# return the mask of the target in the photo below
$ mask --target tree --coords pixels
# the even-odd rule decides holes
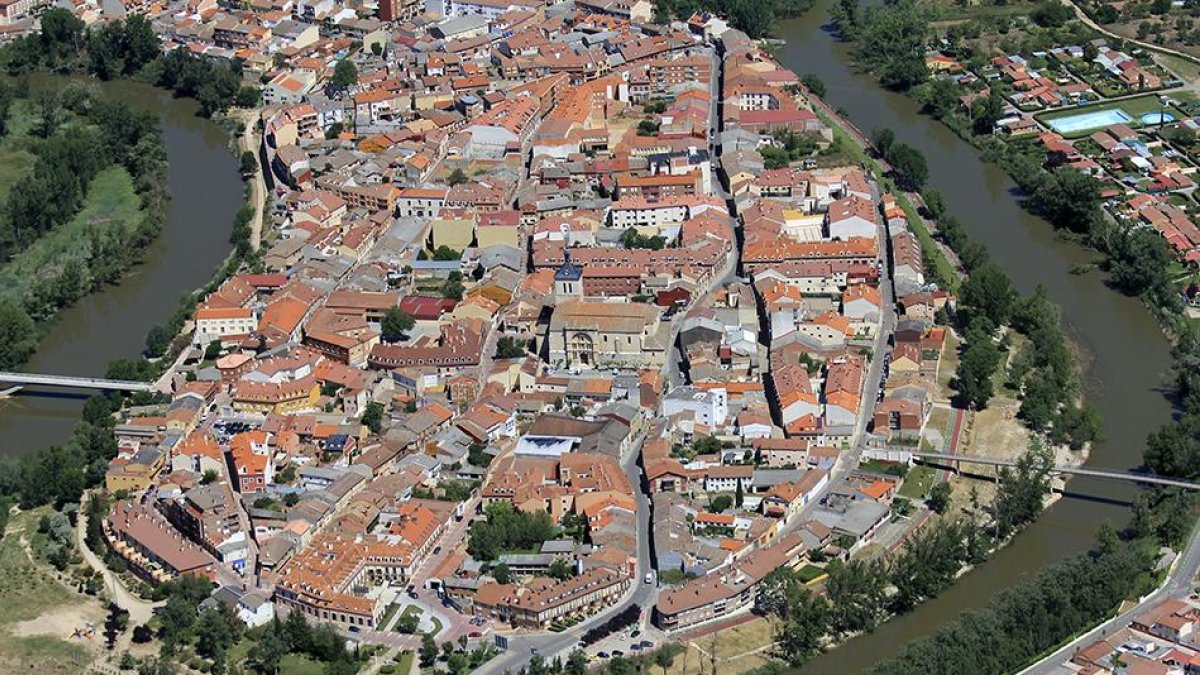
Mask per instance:
[[[396,630],[401,633],[408,634],[415,634],[419,627],[420,620],[418,615],[414,613],[402,613],[395,625]]]
[[[961,301],[972,309],[972,316],[988,317],[995,325],[1005,324],[1009,321],[1016,299],[1016,294],[1008,277],[995,263],[988,262],[973,271],[961,287]]]
[[[1124,231],[1115,238],[1108,263],[1114,285],[1129,295],[1142,295],[1152,291],[1161,293],[1166,292],[1170,285],[1166,272],[1172,256],[1164,240],[1156,231],[1146,228],[1138,228]]]
[[[362,424],[370,429],[372,433],[381,433],[383,426],[383,419],[385,411],[384,405],[378,402],[372,401],[365,408],[362,418]]]
[[[576,649],[569,654],[565,669],[569,675],[586,675],[589,659],[584,651]]]
[[[33,321],[23,309],[7,301],[0,301],[0,368],[11,369],[23,364],[36,347],[36,330]]]
[[[1059,167],[1052,172],[1049,179],[1045,180],[1034,190],[1030,199],[1030,206],[1058,227],[1062,227],[1079,234],[1091,235],[1102,219],[1099,207],[1099,193],[1097,180],[1070,167]]]
[[[501,563],[492,569],[492,574],[496,581],[501,584],[507,584],[512,582],[512,574],[509,567],[506,563]]]
[[[882,616],[884,608],[885,587],[886,577],[880,563],[855,560],[845,563],[835,560],[827,569],[830,577],[827,583],[827,597],[831,606],[831,624],[834,631],[842,635],[872,629]]]
[[[774,641],[781,654],[790,666],[797,667],[801,666],[814,655],[820,652],[823,638],[829,631],[831,616],[829,603],[797,584],[788,589],[786,610],[784,621],[775,628]]]
[[[393,343],[404,339],[405,334],[416,326],[416,322],[413,316],[398,307],[391,307],[385,313],[381,322],[381,336],[384,341]]]
[[[289,652],[289,647],[275,630],[267,630],[248,653],[248,664],[255,672],[265,675],[274,675],[278,673],[282,658]],[[299,611],[292,614],[299,617]]]
[[[1035,440],[1025,454],[1018,459],[1014,468],[1004,467],[999,471],[997,496],[991,507],[996,539],[1003,539],[1020,527],[1032,521],[1042,510],[1045,496],[1049,493],[1049,474],[1053,466],[1053,455]]]
[[[448,279],[442,286],[441,290],[443,297],[457,301],[461,301],[463,297],[465,290],[461,281],[452,279]]]
[[[212,341],[206,346],[203,358],[210,361],[215,361],[220,356],[222,349],[222,342],[218,339]]]
[[[1004,116],[1005,100],[997,88],[993,88],[987,96],[978,98],[972,102],[971,106],[973,121],[973,132],[980,135],[990,134],[994,131],[996,123]]]
[[[674,658],[671,652],[665,649],[659,649],[654,656],[654,663],[662,669],[663,675],[667,675],[667,671],[673,665]]]
[[[737,482],[734,500],[734,505],[741,509],[744,501],[744,492],[742,483],[739,479]]]
[[[211,660],[217,668],[218,672],[222,669],[228,649],[232,647],[240,637],[242,625],[240,619],[233,615],[227,605],[222,604],[217,607],[210,607],[200,614],[196,630],[196,650],[198,654]]]
[[[733,506],[734,500],[728,495],[723,494],[715,497],[710,503],[710,510],[714,513],[721,513],[727,510]]]
[[[895,140],[895,134],[890,128],[879,128],[872,131],[870,139],[871,143],[876,149],[882,157],[887,157]]]
[[[824,83],[820,77],[813,73],[807,73],[802,77],[802,81],[809,91],[818,97],[824,98],[826,94],[826,88]]]
[[[203,474],[201,480],[201,484],[206,485],[215,482],[219,479],[219,475],[217,471],[213,469],[207,469]]]
[[[344,89],[354,85],[358,79],[358,70],[354,63],[348,58],[343,58],[337,62],[331,81],[333,85]]]
[[[258,163],[256,155],[253,151],[247,150],[240,154],[240,173],[244,176],[249,176],[257,172],[258,168]]]
[[[437,261],[451,261],[460,260],[462,257],[462,253],[445,245],[439,245],[433,252],[433,259]]]
[[[975,339],[969,339],[963,350],[954,380],[954,386],[958,394],[959,403],[962,407],[985,408],[993,393],[992,377],[1000,361],[999,350],[990,337],[976,334]]]
[[[649,120],[643,120],[638,123],[636,134],[639,136],[656,136],[660,127],[659,123]]]
[[[525,356],[527,352],[526,348],[523,342],[517,338],[510,336],[503,336],[498,340],[497,347],[497,357],[503,359],[520,358]]]
[[[1050,28],[1060,27],[1075,16],[1072,9],[1054,0],[1043,0],[1030,14],[1030,18],[1039,26]]]
[[[560,581],[564,581],[574,576],[575,571],[572,565],[564,558],[556,558],[551,564],[547,573],[550,577]]]
[[[899,0],[895,2],[879,5],[871,5],[865,11],[863,20],[855,25],[851,39],[855,41],[854,55],[877,74],[882,85],[890,89],[904,90],[927,81],[929,74],[924,57],[928,19],[924,10],[912,0]],[[858,11],[850,9],[850,15],[855,16]]]
[[[163,355],[169,347],[174,337],[173,332],[167,327],[161,324],[156,324],[150,330],[147,335],[145,343],[145,353],[148,357],[155,358]]]
[[[916,192],[922,189],[928,177],[928,167],[924,156],[920,151],[902,143],[892,145],[886,159],[897,174],[897,182],[903,189]]]
[[[928,498],[927,503],[932,510],[939,514],[944,514],[949,506],[951,492],[952,492],[950,484],[945,481],[939,481],[932,487]]]
[[[447,181],[451,187],[466,183],[469,179],[461,168],[455,168],[449,175]]]
[[[438,648],[433,636],[427,632],[422,638],[422,645],[419,652],[419,659],[420,665],[424,668],[429,668],[436,662],[438,655]]]

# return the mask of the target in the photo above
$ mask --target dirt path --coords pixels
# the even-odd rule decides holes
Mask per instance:
[[[238,115],[243,123],[243,131],[238,141],[240,152],[251,151],[255,158],[256,168],[251,181],[251,194],[249,198],[255,212],[250,224],[251,230],[251,248],[257,252],[261,247],[266,188],[263,176],[263,168],[258,150],[261,140],[255,132],[257,121],[256,111],[247,111]]]
[[[1080,21],[1090,28],[1110,38],[1121,40],[1137,45],[1149,51],[1162,54],[1166,54],[1182,58],[1190,62],[1200,65],[1200,58],[1173,48],[1158,45],[1119,34],[1107,29],[1094,20],[1077,4],[1072,0],[1059,0],[1064,4],[1070,6]],[[1200,91],[1200,82],[1189,82],[1185,84],[1184,89],[1191,91]]]
[[[143,624],[150,620],[155,609],[163,604],[143,600],[127,590],[121,582],[104,564],[94,552],[87,547],[84,539],[87,525],[87,505],[90,495],[86,491],[81,500],[75,533],[76,545],[87,565],[100,574],[104,580],[105,588],[111,600],[119,607],[129,612],[131,626]]]

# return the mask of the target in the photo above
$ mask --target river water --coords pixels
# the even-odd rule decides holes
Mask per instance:
[[[184,294],[207,283],[231,249],[228,240],[234,214],[243,202],[242,187],[233,155],[228,149],[228,134],[215,123],[197,116],[195,103],[149,86],[130,82],[113,82],[102,85],[106,93],[135,107],[159,113],[169,162],[166,178],[172,199],[166,222],[159,237],[145,251],[142,262],[117,284],[99,290],[61,313],[25,369],[29,372],[87,376],[102,376],[110,360],[136,356],[143,347],[146,334],[153,325],[167,320]],[[48,390],[27,390],[0,403],[0,457],[17,455],[65,440],[77,422],[85,394]]]
[[[879,126],[893,129],[898,140],[922,151],[930,164],[929,186],[941,191],[951,213],[957,214],[973,240],[987,245],[993,259],[1010,275],[1019,292],[1028,293],[1041,283],[1061,308],[1068,334],[1089,355],[1083,392],[1103,415],[1105,441],[1094,446],[1087,465],[1102,468],[1126,469],[1138,466],[1147,434],[1169,419],[1172,410],[1164,394],[1170,367],[1169,345],[1142,304],[1106,288],[1098,274],[1071,275],[1070,266],[1099,257],[1075,245],[1058,239],[1049,223],[1020,209],[1016,185],[998,168],[980,160],[975,149],[935,120],[918,114],[918,105],[903,96],[882,90],[871,77],[852,69],[847,47],[830,36],[827,25],[831,0],[822,0],[803,18],[780,23],[776,33],[787,42],[779,51],[781,63],[798,74],[815,73],[825,82],[828,103],[847,112],[850,120],[866,133]],[[981,607],[994,594],[1067,555],[1085,550],[1101,521],[1125,522],[1136,488],[1128,484],[1073,478],[1068,485],[1071,496],[1059,501],[1010,544],[935,599],[863,636],[808,663],[799,673],[855,673],[896,654],[909,641],[926,636],[963,611]]]

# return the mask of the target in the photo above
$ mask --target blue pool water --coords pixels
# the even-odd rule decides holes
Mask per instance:
[[[1176,121],[1175,116],[1170,113],[1149,112],[1144,114],[1140,118],[1140,120],[1143,125],[1153,125],[1170,123]]]
[[[1061,134],[1069,134],[1090,129],[1102,128],[1132,121],[1131,117],[1122,110],[1118,109],[1108,109],[1099,111],[1087,112],[1051,120],[1047,122],[1052,129]]]

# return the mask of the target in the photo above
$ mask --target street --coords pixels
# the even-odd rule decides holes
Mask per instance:
[[[1050,675],[1058,671],[1062,665],[1070,660],[1076,652],[1095,641],[1129,626],[1136,617],[1164,600],[1185,598],[1192,592],[1194,580],[1200,570],[1200,521],[1193,529],[1185,549],[1175,562],[1163,585],[1132,608],[1088,631],[1045,658],[1022,671],[1019,675]]]

